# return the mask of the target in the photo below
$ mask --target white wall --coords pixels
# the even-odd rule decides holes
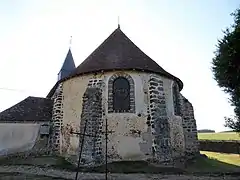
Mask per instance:
[[[31,150],[35,144],[36,143],[40,128],[41,124],[31,123],[0,123],[0,156],[24,152]]]

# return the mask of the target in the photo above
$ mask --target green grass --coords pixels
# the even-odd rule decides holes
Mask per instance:
[[[192,162],[188,163],[186,170],[189,172],[196,172],[219,173],[230,173],[235,172],[239,173],[240,171],[240,155],[234,154],[221,153],[205,151],[201,151],[201,154],[205,154],[207,157],[208,158],[200,157],[199,157]]]
[[[218,160],[219,161],[229,164],[236,165],[234,166],[239,166],[240,169],[240,155],[236,154],[219,153],[216,152],[202,151],[201,150],[201,154],[204,154],[208,156],[209,158]]]
[[[236,165],[225,163],[227,162],[219,161],[218,159],[210,158],[206,158],[200,157],[192,162],[188,163],[186,169],[188,172],[197,173],[237,173],[235,172],[239,173],[240,171],[240,167]]]
[[[232,132],[227,132],[222,133],[198,133],[198,139],[203,140],[240,140],[240,135],[238,133]]]

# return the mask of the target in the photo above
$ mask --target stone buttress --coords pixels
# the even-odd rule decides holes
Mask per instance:
[[[194,155],[199,153],[198,143],[197,130],[196,121],[194,116],[194,112],[192,104],[182,95],[181,96],[181,106],[183,122],[182,124],[184,132],[185,146],[186,151],[187,155]]]
[[[52,98],[54,101],[52,113],[52,119],[50,124],[51,126],[51,131],[49,141],[50,146],[52,153],[60,154],[61,152],[61,131],[63,124],[63,88],[62,84],[59,84]]]
[[[171,154],[170,133],[170,127],[168,121],[167,113],[166,108],[166,103],[163,85],[163,81],[157,76],[156,75],[152,75],[150,76],[149,85],[149,92],[150,96],[149,101],[150,106],[149,111],[150,109],[150,114],[148,118],[148,125],[151,126],[152,135],[153,139],[153,143],[152,147],[153,155],[158,161],[162,162],[166,162],[171,161]]]
[[[83,137],[84,136],[80,135],[79,142],[79,152],[80,150],[82,145],[83,145],[82,149],[82,153],[81,160],[82,165],[92,165],[101,163],[104,160],[103,155],[102,146],[102,142],[104,139],[103,126],[103,116],[104,114],[102,106],[102,91],[101,87],[102,83],[102,80],[95,79],[91,79],[85,92],[83,98],[83,102],[81,118],[80,123],[80,133],[83,134],[85,128],[85,134],[88,135],[84,137],[84,143],[83,141]]]

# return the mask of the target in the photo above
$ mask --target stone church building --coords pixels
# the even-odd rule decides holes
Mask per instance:
[[[159,162],[170,162],[178,158],[199,153],[198,146],[196,123],[192,104],[179,92],[184,88],[181,80],[165,70],[136,46],[118,27],[103,43],[76,68],[70,48],[58,76],[58,80],[49,93],[46,98],[29,97],[0,113],[0,155],[19,153],[40,152],[41,151],[60,154],[70,160],[77,161],[82,140],[81,132],[90,135],[84,137],[84,143],[81,162],[85,164],[93,164],[104,163],[106,148],[105,134],[107,121],[108,142],[107,147],[108,161],[137,160],[146,160],[153,159]]]

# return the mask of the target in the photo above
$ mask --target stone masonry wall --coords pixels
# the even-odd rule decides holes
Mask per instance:
[[[185,152],[185,142],[184,133],[182,125],[182,117],[178,116],[173,116],[169,118],[170,130],[171,141],[172,149],[172,157],[175,158],[176,158],[184,156]]]
[[[178,84],[175,82],[174,81],[172,88],[173,103],[174,107],[174,115],[179,116],[181,116],[182,115],[181,110],[181,105],[180,98],[181,100]]]
[[[172,157],[175,158],[179,157],[184,156],[185,150],[185,142],[184,133],[182,125],[182,121],[181,100],[181,96],[179,90],[178,84],[175,82],[173,82],[172,87],[172,95],[173,103],[174,113],[169,119],[170,128],[170,132],[172,148]]]
[[[51,146],[51,148],[52,152],[57,153],[61,153],[61,132],[63,124],[62,122],[63,120],[63,89],[62,84],[59,84],[58,88],[57,88],[55,93],[53,97],[52,97],[54,101],[52,114],[51,129],[49,141],[49,143]]]
[[[100,88],[94,87],[89,87],[85,92],[83,98],[83,108],[81,117],[80,128],[80,133],[84,134],[84,129],[86,125],[86,129],[85,133],[91,136],[85,136],[84,138],[82,155],[81,160],[82,164],[96,164],[100,163],[103,159],[102,148],[102,142],[103,138],[102,127],[103,127],[102,122],[102,117],[103,113],[102,108],[102,92]],[[81,134],[80,137],[79,148],[81,148],[82,144],[83,137]]]
[[[171,154],[170,133],[170,128],[167,115],[166,106],[165,95],[164,93],[163,82],[158,76],[152,75],[151,76],[149,82],[149,92],[150,96],[149,100],[150,108],[150,116],[148,119],[148,123],[151,127],[153,137],[153,141],[152,150],[155,157],[160,161],[167,161],[171,160]]]
[[[186,153],[189,154],[194,154],[199,153],[198,142],[197,134],[197,130],[196,121],[194,117],[194,112],[192,104],[182,95],[181,96],[181,105],[183,122],[183,126],[185,142]]]

